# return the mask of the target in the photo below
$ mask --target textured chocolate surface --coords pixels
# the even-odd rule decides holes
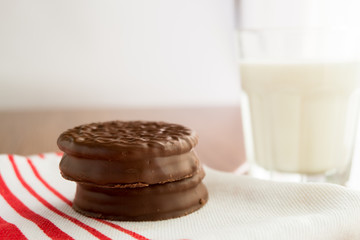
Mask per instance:
[[[61,134],[57,142],[60,149],[69,155],[75,156],[80,158],[122,160],[127,159],[140,158],[145,155],[148,157],[161,157],[175,155],[185,153],[191,150],[198,143],[198,138],[195,132],[181,125],[162,122],[130,121],[126,122],[122,121],[111,121],[107,122],[95,123],[81,125],[68,130]]]
[[[77,182],[77,188],[73,206],[75,210],[87,216],[115,220],[139,221],[148,220],[160,220],[183,216],[197,210],[208,201],[208,192],[201,181],[205,175],[198,158],[193,149],[197,145],[198,138],[195,132],[181,125],[159,122],[129,121],[131,122],[111,121],[109,122],[85,124],[66,131],[58,137],[58,147],[65,152],[60,164],[61,173],[64,178]]]
[[[144,187],[153,184],[170,182],[190,177],[194,175],[199,169],[199,160],[193,149],[192,151],[178,155],[163,157],[144,157],[140,159],[135,159],[119,161],[101,160],[79,158],[68,155],[64,155],[60,163],[60,168],[62,176],[66,179],[83,183],[107,186],[108,187]]]
[[[205,186],[201,182],[205,172],[201,171],[192,177],[174,182],[163,184],[152,185],[148,187],[140,188],[107,188],[99,187],[83,184],[77,184],[77,189],[73,207],[77,211],[87,216],[114,220],[134,221],[155,220],[160,220],[178,217],[186,215],[202,207],[208,201],[208,193]]]

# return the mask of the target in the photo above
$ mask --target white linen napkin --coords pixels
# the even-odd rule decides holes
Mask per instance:
[[[204,181],[209,191],[209,202],[201,209],[187,216],[170,220],[150,222],[129,222],[97,220],[80,215],[71,208],[71,202],[74,196],[75,188],[75,183],[63,179],[60,175],[58,167],[61,155],[52,153],[28,157],[5,155],[0,155],[0,239],[109,239],[143,239],[167,240],[176,239],[245,239],[307,240],[312,239],[321,240],[360,239],[360,192],[331,184],[279,183],[259,180],[244,176],[220,172],[206,168],[207,175]]]

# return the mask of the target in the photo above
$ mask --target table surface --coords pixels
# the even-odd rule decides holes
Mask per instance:
[[[112,120],[146,120],[165,121],[179,123],[194,129],[200,137],[196,150],[201,160],[207,165],[213,168],[225,171],[233,171],[239,167],[245,160],[243,137],[241,122],[240,107],[236,106],[229,107],[187,108],[181,108],[127,109],[76,110],[26,111],[0,111],[0,153],[8,153],[22,155],[28,155],[48,152],[59,151],[56,141],[61,132],[65,130],[84,123]]]

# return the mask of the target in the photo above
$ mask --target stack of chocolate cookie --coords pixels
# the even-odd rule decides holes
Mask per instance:
[[[207,202],[208,196],[207,190],[202,181],[205,175],[194,149],[198,139],[196,133],[181,125],[157,122],[131,121],[127,122],[119,121],[109,121],[111,122],[94,123],[78,126],[61,134],[57,142],[60,149],[65,152],[60,164],[61,175],[66,179],[77,182],[77,188],[73,206],[75,210],[87,216],[115,220],[139,221],[144,220],[160,220],[183,216],[197,210]]]

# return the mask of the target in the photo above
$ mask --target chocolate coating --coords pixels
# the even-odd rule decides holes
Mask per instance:
[[[57,142],[60,149],[69,155],[81,158],[96,159],[125,160],[123,159],[138,159],[146,155],[146,157],[162,157],[181,154],[189,151],[198,143],[198,138],[195,132],[181,125],[162,122],[130,121],[108,121],[110,122],[94,123],[81,125],[66,131],[60,135]]]
[[[78,183],[73,208],[77,211],[85,215],[92,217],[114,220],[135,221],[160,220],[178,217],[186,215],[202,207],[208,201],[208,193],[205,186],[201,182],[205,172],[201,171],[190,178],[164,184],[159,184],[141,188],[107,188],[88,185]]]
[[[193,149],[192,151],[178,155],[163,157],[153,157],[148,158],[144,156],[142,159],[134,159],[126,161],[120,161],[100,160],[79,158],[71,156],[65,154],[60,163],[60,168],[62,176],[66,179],[83,183],[99,185],[110,187],[144,187],[153,184],[170,182],[190,177],[194,175],[199,170],[199,160]]]
[[[139,221],[148,220],[160,220],[183,216],[197,210],[208,201],[208,193],[205,186],[201,182],[205,175],[198,158],[193,149],[197,145],[198,138],[195,132],[181,125],[159,122],[132,121],[128,122],[118,121],[109,121],[109,122],[85,124],[66,131],[60,135],[57,142],[60,149],[65,152],[60,164],[61,173],[64,178],[77,182],[77,188],[73,206],[75,210],[87,216],[115,220]]]

